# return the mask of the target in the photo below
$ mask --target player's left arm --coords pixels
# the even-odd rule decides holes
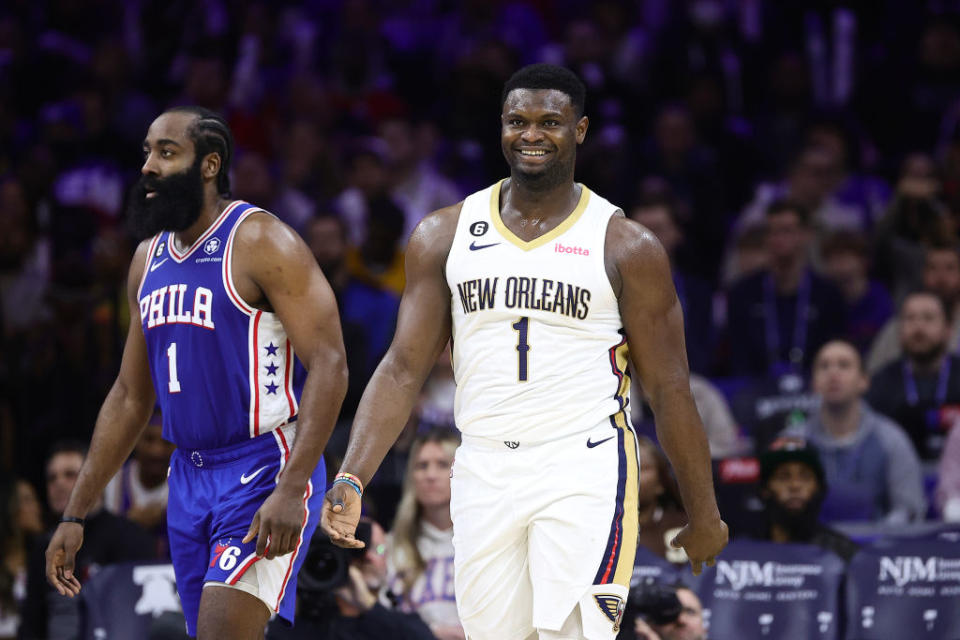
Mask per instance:
[[[298,416],[296,440],[274,492],[259,509],[244,540],[248,541],[257,536],[257,554],[271,558],[293,551],[297,543],[304,516],[304,492],[333,430],[347,387],[347,372],[343,341],[335,296],[308,247],[292,229],[274,217],[263,214],[253,214],[239,226],[235,240],[234,277],[243,279],[238,285],[262,295],[256,306],[271,309],[279,318],[298,358],[307,370]],[[314,487],[313,491],[323,491],[324,487]]]
[[[689,523],[673,541],[674,546],[684,546],[696,575],[700,573],[702,562],[712,564],[717,554],[726,545],[728,533],[717,508],[713,486],[708,443],[690,388],[681,308],[672,281],[669,262],[665,251],[653,234],[637,223],[618,216],[610,219],[606,239],[606,256],[607,270],[618,299],[632,362],[654,414],[658,438],[675,471]]]

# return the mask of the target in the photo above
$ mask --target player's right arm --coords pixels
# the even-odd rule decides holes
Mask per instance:
[[[655,236],[641,225],[622,217],[610,219],[607,232],[608,273],[618,297],[632,362],[654,414],[658,439],[674,469],[689,522],[670,544],[685,548],[695,576],[700,574],[703,561],[711,566],[728,541],[727,525],[721,520],[714,494],[708,441],[691,394],[683,328],[682,312],[672,280],[667,254]]]
[[[445,275],[446,260],[455,234],[461,204],[436,211],[424,218],[412,234],[405,256],[406,285],[402,296],[395,335],[389,349],[367,385],[356,414],[341,471],[355,475],[366,485],[399,435],[410,415],[420,390],[434,363],[451,336],[450,292]],[[362,543],[353,538],[360,515],[360,500],[355,490],[345,484],[335,484],[326,496],[320,525],[334,543],[349,547],[361,547]]]
[[[107,483],[116,473],[130,454],[154,407],[155,394],[149,370],[146,345],[141,325],[137,294],[149,248],[149,240],[141,243],[134,255],[128,274],[127,293],[131,322],[122,357],[120,371],[99,412],[89,450],[64,513],[65,517],[84,518],[99,499]],[[73,574],[75,558],[83,540],[83,527],[76,523],[60,523],[56,529],[46,552],[46,572],[49,582],[63,595],[73,596],[80,592],[80,583]]]

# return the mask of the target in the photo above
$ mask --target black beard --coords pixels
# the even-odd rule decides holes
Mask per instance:
[[[204,197],[200,166],[202,158],[198,158],[190,168],[162,179],[152,175],[143,176],[130,190],[127,208],[127,223],[132,234],[139,240],[150,238],[162,231],[183,231],[190,227],[201,215]],[[148,191],[154,191],[155,195],[151,199],[146,197]]]
[[[946,345],[942,344],[937,344],[923,351],[909,352],[907,354],[910,359],[919,366],[923,368],[932,364],[945,352]]]
[[[819,524],[818,519],[825,492],[819,489],[801,509],[790,509],[775,499],[772,494],[762,498],[766,509],[768,521],[771,525],[775,524],[779,525],[788,531],[792,541],[799,542],[805,542],[810,540],[816,532]]]

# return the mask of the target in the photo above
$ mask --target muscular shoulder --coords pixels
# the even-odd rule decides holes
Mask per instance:
[[[273,305],[269,300],[272,294],[304,294],[314,279],[307,276],[319,269],[311,251],[297,233],[285,223],[265,212],[254,212],[239,223],[235,233],[232,272],[238,294],[250,305],[266,310],[273,310]]]
[[[412,259],[424,261],[445,263],[456,232],[458,221],[463,202],[459,203],[434,211],[423,218],[411,234],[406,253],[408,261]]]
[[[253,251],[258,254],[265,252],[284,254],[297,249],[303,245],[303,241],[295,231],[286,224],[274,216],[264,211],[257,211],[246,217],[238,226],[234,241],[235,246],[238,251]]]
[[[665,280],[670,282],[670,271],[669,260],[664,249],[659,241],[651,231],[642,225],[625,217],[621,213],[611,217],[608,223],[605,241],[605,263],[614,291],[619,297],[626,284],[659,284]]]

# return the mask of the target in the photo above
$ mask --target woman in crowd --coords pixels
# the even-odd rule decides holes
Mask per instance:
[[[639,447],[640,475],[640,488],[638,496],[639,522],[640,528],[639,545],[646,548],[653,553],[673,563],[682,564],[686,562],[686,557],[682,549],[673,549],[669,544],[672,539],[687,522],[676,482],[672,474],[666,457],[653,441],[646,436],[640,435],[637,439]]]
[[[18,609],[26,595],[27,561],[28,545],[30,538],[44,531],[40,503],[34,488],[26,481],[21,479],[3,478],[0,482],[0,639],[16,638],[20,618]]]
[[[460,441],[459,433],[451,429],[435,428],[418,436],[412,446],[400,502],[388,545],[388,577],[386,597],[402,610],[418,613],[439,640],[461,640],[465,638],[457,613],[454,592],[452,525],[450,513],[450,473],[456,449]]]

